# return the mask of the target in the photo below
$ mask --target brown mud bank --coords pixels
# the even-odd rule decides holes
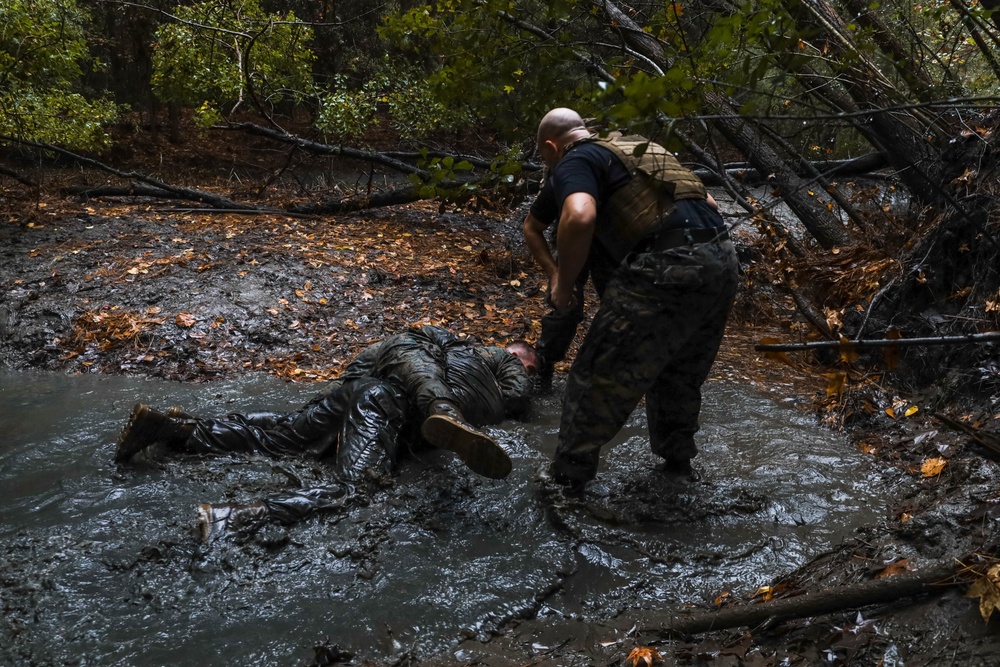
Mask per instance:
[[[0,225],[0,365],[13,370],[43,369],[64,374],[109,374],[197,382],[221,381],[259,372],[305,385],[330,378],[365,345],[417,322],[439,324],[489,343],[537,336],[543,285],[520,243],[519,230],[499,216],[416,206],[328,218],[183,213],[153,201],[114,205],[42,201],[38,207],[7,214]],[[408,649],[403,641],[388,664],[631,665],[630,653],[641,664],[721,665],[992,665],[1000,662],[1000,643],[994,623],[983,623],[976,600],[963,598],[969,585],[941,586],[940,593],[871,604],[859,602],[838,612],[671,637],[660,629],[684,609],[650,603],[640,577],[620,592],[621,604],[569,613],[546,613],[546,601],[567,585],[566,575],[596,538],[579,530],[580,515],[611,527],[657,525],[656,510],[677,512],[668,530],[686,532],[684,498],[657,505],[655,483],[623,479],[602,485],[579,504],[566,504],[535,479],[522,489],[534,509],[561,532],[566,563],[559,573],[538,574],[537,592],[520,604],[502,605],[492,622],[440,655]],[[751,606],[929,569],[945,563],[980,567],[994,562],[999,501],[996,464],[975,440],[930,418],[915,397],[898,397],[888,390],[867,395],[857,409],[867,416],[844,443],[881,472],[866,480],[877,517],[792,570],[761,573],[768,581],[735,582],[696,612]],[[764,359],[752,346],[765,333],[751,325],[748,288],[713,374],[715,379],[746,385],[819,421],[844,422],[825,396],[824,370],[801,361],[793,368]],[[0,658],[24,657],[18,638],[30,633],[31,601],[54,583],[32,579],[31,553],[44,551],[27,535],[8,545],[1,585],[6,618]],[[388,508],[411,506],[399,519],[446,538],[454,509],[442,497],[479,497],[458,478],[435,495],[425,486],[403,485],[378,501]],[[365,555],[396,539],[392,521],[379,524],[360,518],[355,531],[336,538],[332,549],[355,555],[347,579],[371,577]],[[294,530],[259,543],[210,559],[208,567],[244,582],[244,567],[297,539]],[[167,578],[170,564],[192,558],[189,539],[174,537],[122,558]],[[629,546],[651,570],[671,563],[654,529]],[[754,497],[722,494],[714,511],[737,519],[753,508]],[[316,641],[314,664],[342,663],[338,637]],[[204,478],[220,484],[229,480],[227,464],[204,464]],[[729,553],[699,563],[705,569],[725,570]],[[302,479],[314,474],[314,466],[294,464],[286,470]],[[978,408],[984,419],[995,419],[989,404]],[[297,567],[284,549],[281,567]],[[183,609],[182,594],[166,606]],[[73,552],[68,543],[54,554]],[[347,544],[352,533],[362,546]]]

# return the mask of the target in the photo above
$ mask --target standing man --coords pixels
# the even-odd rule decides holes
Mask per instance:
[[[698,453],[694,441],[701,404],[701,388],[716,356],[737,288],[738,259],[716,204],[699,179],[664,148],[640,136],[603,139],[590,134],[578,112],[561,107],[546,113],[539,125],[536,145],[551,175],[524,224],[528,248],[550,276],[549,298],[556,311],[565,312],[576,306],[576,283],[589,258],[600,257],[611,269],[599,309],[569,374],[552,474],[556,481],[578,492],[596,475],[601,447],[619,431],[645,394],[651,449],[664,460],[660,469],[671,474],[692,475],[691,459]],[[557,221],[557,262],[539,241],[538,232]]]

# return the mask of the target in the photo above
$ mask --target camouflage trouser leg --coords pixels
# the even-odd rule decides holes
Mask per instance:
[[[598,468],[600,448],[620,430],[644,394],[650,391],[653,403],[651,423],[654,451],[671,455],[694,454],[693,436],[700,407],[700,388],[713,362],[736,290],[738,264],[732,242],[726,241],[679,247],[672,250],[631,255],[613,277],[604,294],[602,304],[569,374],[554,466],[557,476],[582,482],[594,477]]]
[[[365,467],[374,467],[387,474],[395,463],[406,407],[403,395],[389,385],[374,378],[363,379],[337,386],[329,393],[312,401],[296,412],[285,415],[270,413],[231,414],[221,419],[201,419],[182,449],[188,453],[207,455],[235,453],[257,453],[277,458],[307,454],[320,458],[336,452],[337,470],[349,479],[356,478]]]
[[[645,394],[647,420],[652,451],[663,458],[676,460],[693,458],[698,452],[693,438],[699,427],[698,418],[702,403],[701,387],[707,378],[720,346],[733,297],[721,296],[717,309],[707,312],[701,326],[689,338],[682,351],[674,356],[667,364]],[[732,292],[735,296],[735,280],[732,285]]]
[[[199,420],[194,431],[181,449],[188,453],[204,455],[221,455],[231,453],[256,453],[278,458],[322,451],[334,444],[343,417],[346,398],[350,393],[347,385],[337,385],[332,391],[313,400],[297,411],[286,414],[266,413],[230,413],[223,418]]]
[[[430,415],[430,407],[434,401],[439,399],[457,401],[447,381],[447,360],[438,347],[422,343],[414,333],[411,337],[393,336],[393,353],[381,355],[378,363],[373,371],[376,376],[394,386],[405,391],[410,406],[417,418],[422,418]]]
[[[337,439],[336,460],[336,470],[342,478],[353,481],[361,478],[367,469],[389,476],[395,468],[398,460],[401,436],[407,413],[407,406],[405,396],[388,383],[370,378],[353,384],[344,412]]]

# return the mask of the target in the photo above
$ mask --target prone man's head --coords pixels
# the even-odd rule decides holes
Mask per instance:
[[[554,168],[562,157],[565,146],[590,134],[581,116],[574,110],[567,108],[556,108],[549,111],[540,121],[536,138],[536,148],[548,168]]]
[[[534,347],[530,344],[523,340],[516,340],[506,346],[506,351],[517,357],[522,363],[529,376],[534,376],[540,370],[541,362],[539,357]]]

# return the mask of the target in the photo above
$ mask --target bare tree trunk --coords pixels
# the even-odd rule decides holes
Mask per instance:
[[[905,101],[875,66],[869,62],[853,42],[840,16],[823,0],[785,0],[787,9],[800,25],[818,34],[822,43],[818,50],[837,56],[839,62],[852,63],[836,67],[836,76],[860,109],[872,111],[871,115],[859,121],[868,125],[872,133],[880,138],[880,144],[892,147],[887,156],[913,197],[927,204],[942,204],[939,173],[941,165],[940,156],[932,141],[941,128],[935,126],[933,121],[918,117],[915,112],[900,108]],[[827,62],[834,62],[828,55]]]
[[[819,194],[817,185],[810,191],[809,183],[797,175],[795,171],[750,124],[740,118],[728,99],[718,93],[710,91],[705,94],[705,103],[717,111],[721,117],[715,124],[731,143],[738,148],[759,171],[773,177],[773,182],[781,191],[788,205],[807,229],[824,248],[848,245],[853,241],[849,232],[831,212]],[[633,20],[609,0],[595,0],[607,25],[618,33],[628,46],[650,60],[662,71],[667,65],[660,43],[642,30]]]
[[[169,141],[174,144],[180,144],[183,142],[180,130],[180,112],[179,105],[173,101],[167,103],[168,113],[169,135]]]
[[[825,198],[819,197],[819,186],[799,177],[795,171],[747,122],[740,118],[727,99],[715,92],[706,92],[705,102],[719,112],[720,117],[715,124],[731,144],[737,147],[759,171],[774,177],[770,181],[779,189],[789,207],[822,247],[829,248],[852,244],[852,237],[843,225],[827,208]]]

